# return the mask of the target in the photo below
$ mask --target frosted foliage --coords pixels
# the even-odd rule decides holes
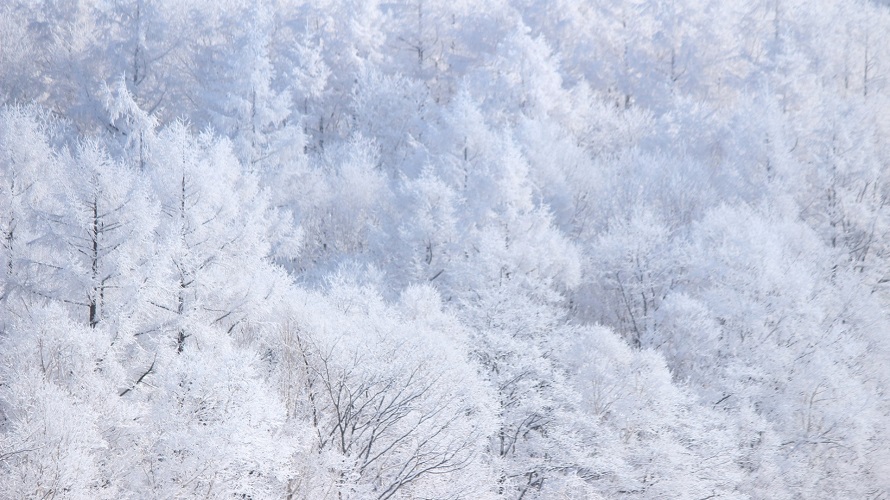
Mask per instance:
[[[49,273],[35,265],[35,258],[29,255],[28,243],[39,237],[41,225],[40,211],[45,207],[49,187],[37,181],[43,176],[53,176],[56,167],[51,148],[45,135],[45,129],[40,122],[40,113],[35,109],[16,107],[6,107],[0,117],[0,192],[3,215],[1,220],[3,236],[2,251],[2,261],[5,274],[3,281],[2,301],[4,305],[4,322],[19,301],[29,302],[28,298],[48,285],[43,278]]]
[[[368,250],[371,233],[376,230],[382,208],[386,207],[389,194],[384,176],[377,167],[378,152],[374,143],[359,135],[350,141],[330,150],[324,155],[322,163],[305,175],[303,188],[307,191],[297,200],[305,232],[305,249],[299,261],[304,270],[337,261],[349,256],[360,255]]]
[[[214,332],[201,332],[191,329],[198,347],[184,352],[180,355],[166,351],[160,352],[153,368],[164,374],[165,384],[156,386],[145,402],[145,415],[154,424],[138,429],[136,462],[140,464],[130,479],[138,484],[137,488],[161,495],[192,496],[198,493],[214,496],[273,496],[283,491],[287,476],[289,447],[294,445],[288,437],[281,434],[284,418],[284,408],[269,389],[259,391],[253,386],[260,380],[255,371],[256,359],[231,345],[228,339],[212,338]]]
[[[592,417],[582,432],[597,444],[589,459],[592,474],[596,474],[602,481],[599,486],[604,493],[644,498],[670,496],[682,491],[680,498],[695,498],[700,495],[717,494],[728,497],[743,497],[734,491],[734,485],[743,475],[737,464],[738,456],[729,422],[720,414],[694,404],[691,395],[672,385],[671,375],[663,361],[653,350],[634,351],[613,332],[603,328],[579,331],[567,359],[577,379],[576,386],[580,396],[580,407]],[[612,450],[626,450],[616,456]]]
[[[881,499],[890,496],[890,210],[890,85],[890,5],[879,0],[484,0],[316,0],[5,0],[0,10],[0,498],[466,499]]]
[[[117,318],[124,314],[132,313],[138,306],[140,291],[137,283],[145,279],[143,266],[148,257],[145,251],[151,240],[157,217],[157,207],[148,197],[147,191],[130,167],[114,162],[102,148],[93,141],[78,145],[74,157],[61,159],[69,164],[65,170],[70,174],[82,179],[81,183],[68,185],[42,215],[51,236],[43,240],[46,253],[41,264],[56,271],[58,288],[52,291],[53,295],[81,308],[79,312],[94,326],[105,318]]]
[[[3,339],[3,389],[0,393],[0,403],[4,416],[0,448],[3,452],[2,490],[11,498],[62,494],[72,497],[94,496],[112,498],[125,492],[109,482],[122,474],[122,463],[101,458],[105,454],[126,453],[126,436],[131,428],[132,412],[117,400],[114,381],[123,375],[119,350],[112,345],[109,331],[94,330],[88,335],[88,328],[69,319],[61,308],[34,309],[33,318],[9,329],[11,336]]]

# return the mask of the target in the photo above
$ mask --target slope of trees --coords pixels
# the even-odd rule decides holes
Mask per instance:
[[[473,498],[677,498],[878,499],[890,496],[890,169],[888,6],[870,1],[547,1],[527,0],[362,2],[350,1],[9,0],[0,14],[0,498]]]

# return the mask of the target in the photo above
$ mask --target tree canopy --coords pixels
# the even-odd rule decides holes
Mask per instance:
[[[0,498],[577,499],[616,498],[881,499],[890,495],[890,221],[890,6],[867,0],[601,0],[367,1],[345,0],[7,0],[0,8]]]

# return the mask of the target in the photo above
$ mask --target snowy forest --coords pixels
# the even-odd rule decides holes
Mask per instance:
[[[0,13],[0,496],[5,499],[660,499],[890,499],[890,5],[865,0],[3,0]]]

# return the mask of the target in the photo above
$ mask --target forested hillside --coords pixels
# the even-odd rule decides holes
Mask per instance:
[[[228,498],[251,499],[888,499],[890,488],[890,6],[861,0],[189,0],[4,0],[0,13],[0,499],[117,499]]]

